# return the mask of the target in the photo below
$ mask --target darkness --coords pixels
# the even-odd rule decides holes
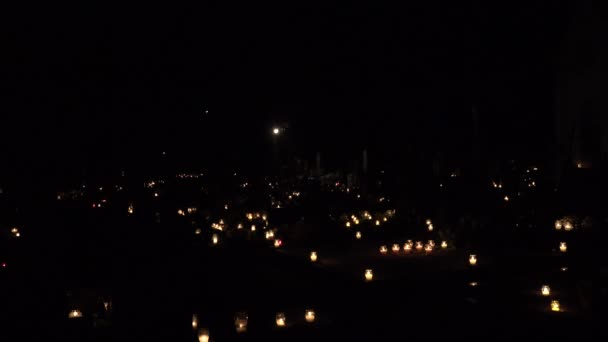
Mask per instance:
[[[396,156],[408,147],[425,152],[459,153],[468,146],[472,132],[472,107],[479,113],[482,135],[489,153],[536,158],[551,147],[553,130],[555,57],[568,25],[570,7],[565,2],[537,0],[499,5],[482,2],[415,2],[394,7],[387,4],[324,2],[322,6],[250,3],[237,6],[213,2],[167,8],[129,6],[118,9],[105,4],[47,5],[37,8],[4,8],[2,12],[4,51],[2,58],[2,159],[19,170],[62,175],[69,173],[77,176],[104,168],[113,170],[154,165],[163,150],[184,167],[208,166],[218,162],[244,167],[255,161],[270,145],[269,131],[274,123],[289,123],[290,149],[309,159],[317,151],[348,159],[365,147],[382,156]]]

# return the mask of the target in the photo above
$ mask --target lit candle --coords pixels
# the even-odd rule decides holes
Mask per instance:
[[[394,253],[398,253],[400,251],[400,247],[399,244],[393,244],[392,246],[392,250]]]
[[[428,231],[433,231],[433,229],[434,229],[432,224],[431,224],[429,225],[428,226]]]
[[[442,241],[441,246],[444,250],[446,247],[447,249],[448,245],[446,241]]]
[[[561,311],[560,304],[558,300],[552,300],[551,303],[551,311],[558,312],[560,312]]]
[[[247,331],[248,319],[248,317],[246,313],[237,313],[235,316],[235,325],[237,333],[243,333]]]
[[[198,228],[195,230],[195,234],[198,235],[200,235],[202,233],[202,229]]]
[[[546,285],[543,285],[541,288],[541,294],[544,296],[549,296],[550,294],[550,287]]]
[[[284,327],[286,323],[286,318],[284,313],[278,313],[276,316],[276,325],[279,327]]]
[[[275,239],[274,243],[274,247],[277,248],[281,246],[282,245],[282,241],[279,239]]]
[[[430,244],[426,244],[424,247],[425,252],[429,253],[432,252],[433,248]]]
[[[347,228],[351,227],[351,223],[350,222],[346,222],[346,226]]]
[[[212,237],[212,242],[215,246],[216,245],[219,243],[219,238],[217,234],[213,234]]]
[[[356,239],[361,239],[362,235],[360,231],[357,231],[355,235]]]
[[[193,329],[197,329],[198,327],[198,318],[196,314],[195,313],[192,317],[192,323],[191,321],[192,327]]]
[[[403,248],[404,252],[410,252],[412,250],[412,246],[411,242],[408,242],[404,244]]]
[[[427,225],[431,225],[432,223],[430,219],[427,219],[426,222]]]
[[[561,230],[562,228],[562,222],[560,220],[556,220],[555,223],[555,229],[557,230]]]
[[[559,248],[561,252],[565,253],[566,251],[567,253],[567,246],[566,242],[560,242]]]
[[[376,226],[380,226],[380,221],[378,220],[376,220],[375,223]]]
[[[317,261],[317,253],[314,251],[313,250],[310,254],[310,259],[312,263],[313,261],[313,263]]]
[[[272,230],[265,232],[265,236],[267,240],[270,240],[274,238],[274,232]]]
[[[423,249],[423,245],[421,241],[417,241],[415,245],[416,250],[421,251]]]
[[[305,318],[306,322],[311,323],[313,323],[315,320],[315,312],[312,310],[306,310],[305,314]]]
[[[254,225],[251,226],[251,231],[254,232],[256,231],[256,226]]]
[[[568,221],[563,225],[564,230],[566,231],[570,231],[574,228],[572,223]]]
[[[475,266],[477,263],[477,259],[476,255],[471,254],[469,257],[469,262],[471,266]]]
[[[388,248],[387,250],[387,246],[384,245],[380,247],[380,253],[383,254],[387,254]]]
[[[201,329],[198,334],[198,341],[201,342],[209,342],[210,340],[209,330],[205,329]]]
[[[367,269],[366,271],[365,269],[365,280],[368,281],[372,281],[373,279],[373,271],[371,269]]]
[[[75,318],[79,318],[83,317],[83,315],[81,311],[76,309],[72,310],[71,310],[68,315],[68,318],[72,319]]]
[[[434,248],[435,247],[435,243],[434,240],[429,240],[428,243],[430,246]]]

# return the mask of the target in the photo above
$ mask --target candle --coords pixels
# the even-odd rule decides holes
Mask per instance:
[[[476,255],[471,254],[469,257],[469,262],[471,266],[475,266],[477,263],[477,259]]]
[[[387,246],[384,245],[380,247],[380,253],[383,254],[387,254],[388,248],[387,250]]]
[[[365,273],[364,276],[366,281],[372,281],[373,279],[373,271],[371,269],[367,269],[366,271],[365,269]]]
[[[276,316],[276,325],[279,327],[284,327],[286,323],[286,318],[284,313],[278,313]]]
[[[346,226],[347,228],[351,227],[351,223],[350,222],[346,222]]]
[[[83,317],[83,315],[81,311],[77,309],[73,309],[75,310],[71,310],[68,315],[68,318],[72,319],[75,318],[79,318]]]
[[[317,253],[314,251],[313,250],[310,254],[310,259],[312,263],[313,261],[313,263],[317,261]]]
[[[550,287],[546,285],[543,285],[541,288],[541,294],[544,296],[549,296],[550,294]]]
[[[198,334],[198,341],[201,342],[209,342],[210,340],[209,330],[207,329],[201,329]]]
[[[424,247],[425,252],[429,253],[432,252],[433,248],[430,244],[426,244]]]
[[[313,323],[315,320],[315,312],[312,310],[306,310],[305,314],[305,318],[306,322],[311,323]]]
[[[570,231],[574,228],[572,223],[568,221],[567,220],[563,226],[564,230],[566,231]]]
[[[357,231],[355,235],[356,239],[361,239],[362,235],[360,231]]]
[[[212,242],[215,246],[216,245],[219,243],[219,238],[217,234],[213,234],[212,237]]]
[[[558,300],[552,300],[551,303],[551,311],[558,312],[560,312],[561,311],[560,304]]]
[[[556,220],[555,223],[555,229],[557,230],[561,230],[562,228],[562,222],[560,220]]]
[[[411,242],[406,242],[403,247],[404,252],[410,252],[412,248],[412,246]]]
[[[416,250],[418,250],[419,251],[423,249],[423,245],[421,241],[417,241],[415,245]]]
[[[566,242],[560,242],[559,248],[561,252],[565,253],[566,251],[567,253],[567,246]]]
[[[392,246],[392,250],[394,253],[398,253],[400,251],[400,247],[399,244],[393,244]]]
[[[248,317],[246,313],[237,313],[235,316],[235,325],[237,333],[243,333],[247,331],[248,319]]]
[[[447,249],[448,245],[446,241],[442,241],[441,246],[444,250],[446,247]]]
[[[432,224],[429,224],[428,227],[428,231],[433,231],[433,229],[434,229]]]
[[[278,248],[282,245],[282,241],[279,239],[275,239],[274,243],[274,247],[277,248]]]

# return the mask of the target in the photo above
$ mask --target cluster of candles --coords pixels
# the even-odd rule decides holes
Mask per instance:
[[[243,312],[238,312],[235,316],[234,320],[236,332],[239,333],[243,333],[247,332],[248,322],[248,317],[247,313]],[[284,312],[278,312],[275,317],[275,324],[277,328],[282,328],[287,326],[287,318]],[[304,318],[307,323],[314,323],[316,320],[316,315],[315,311],[311,309],[307,309],[304,313]],[[197,329],[198,325],[198,321],[196,321],[196,325],[193,317],[193,329]],[[208,339],[208,330],[203,329],[207,334]],[[200,338],[199,336],[199,341],[201,341]]]
[[[416,241],[415,244],[411,240],[407,240],[402,249],[404,253],[408,253],[415,249],[416,251],[420,251],[424,250],[425,252],[429,253],[433,251],[436,245],[434,241],[430,240],[425,244],[420,241]],[[394,253],[399,253],[401,250],[400,244],[396,243],[391,245],[391,251]],[[380,253],[384,255],[388,253],[388,249],[386,245],[382,245],[379,249]],[[442,249],[447,249],[448,245],[446,241],[442,241],[440,245]]]
[[[11,230],[11,234],[15,237],[19,237],[21,236],[18,228],[17,227],[13,227]]]
[[[574,225],[568,220],[556,220],[555,225],[555,229],[557,230],[561,230],[562,228],[566,231],[570,231],[574,229]]]
[[[430,232],[432,232],[434,228],[431,220],[429,219],[426,220],[427,230]]]

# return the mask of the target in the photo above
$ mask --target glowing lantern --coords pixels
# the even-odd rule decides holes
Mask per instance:
[[[361,239],[362,235],[360,231],[357,231],[355,235],[356,239]]]
[[[420,251],[423,249],[423,245],[422,242],[418,241],[417,241],[415,245],[415,249],[419,251]]]
[[[445,249],[449,246],[448,245],[446,241],[442,241],[441,246],[441,248]]]
[[[428,226],[428,231],[433,231],[433,229],[434,229],[432,224],[431,224],[429,225]]]
[[[278,248],[282,245],[282,241],[279,239],[275,239],[274,243],[274,247],[277,248]]]
[[[286,318],[284,313],[278,313],[275,320],[278,327],[284,327],[286,323]]]
[[[365,269],[365,273],[364,276],[366,281],[372,281],[373,279],[373,271],[371,269],[367,269],[366,271]]]
[[[550,287],[546,285],[543,285],[541,288],[541,294],[544,296],[549,296],[550,294]]]
[[[237,313],[235,316],[235,325],[237,333],[243,333],[247,331],[248,319],[248,317],[246,313]]]
[[[201,342],[208,342],[210,341],[210,337],[209,330],[205,329],[201,329],[198,334],[198,341]]]
[[[398,253],[400,251],[400,247],[399,244],[393,244],[392,246],[392,250],[394,253]]]
[[[560,242],[559,248],[561,252],[565,253],[566,251],[567,253],[567,246],[566,242]]]
[[[313,263],[316,262],[318,257],[317,258],[317,253],[314,251],[312,251],[310,255],[310,259],[312,263],[313,261]]]
[[[312,310],[306,310],[305,314],[305,318],[306,322],[311,323],[313,323],[315,320],[315,312]]]
[[[198,327],[198,317],[195,313],[192,317],[192,321],[191,324],[193,329],[196,330]]]
[[[475,266],[477,263],[477,259],[476,255],[471,254],[469,257],[469,263],[471,266]]]
[[[560,220],[556,220],[555,225],[555,229],[557,230],[561,230],[563,226],[561,221]]]
[[[76,309],[72,310],[71,310],[68,315],[68,318],[72,319],[76,318],[80,318],[84,316],[83,315],[81,311]]]
[[[387,246],[384,245],[380,247],[380,253],[383,254],[387,254],[388,248],[387,250]]]
[[[347,228],[351,227],[351,223],[350,222],[346,222],[346,226]]]
[[[212,237],[212,241],[213,245],[217,245],[219,242],[219,236],[217,234],[213,234]]]
[[[567,221],[563,226],[565,231],[570,231],[574,228],[571,222]]]
[[[555,300],[552,300],[550,306],[551,307],[551,311],[558,312],[562,311],[561,310],[559,301]]]

